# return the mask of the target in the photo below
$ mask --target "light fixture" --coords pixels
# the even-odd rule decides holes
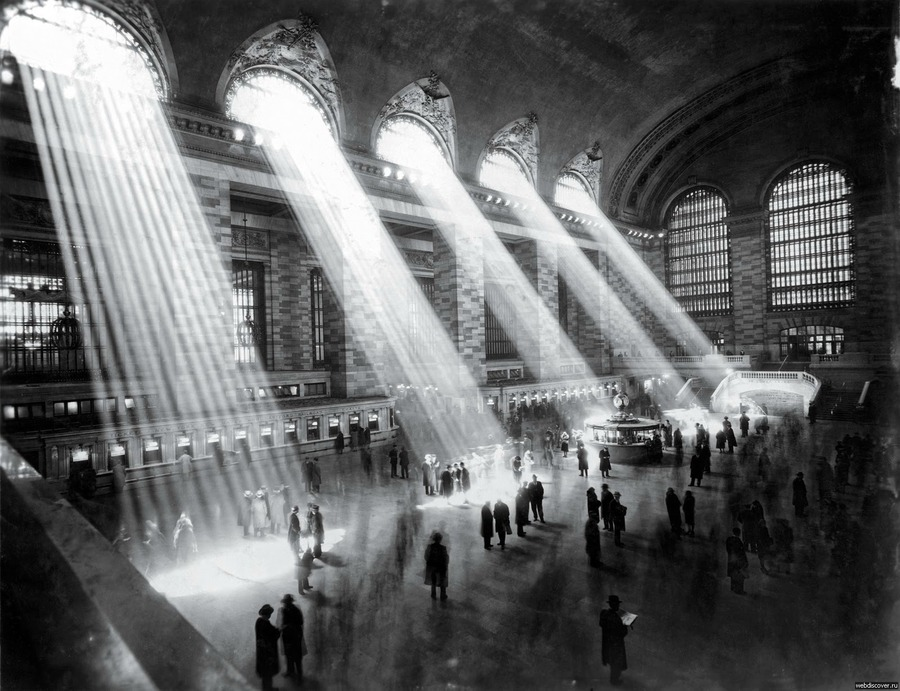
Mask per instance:
[[[58,317],[50,324],[50,338],[52,345],[61,350],[75,350],[80,346],[82,341],[80,323],[70,312],[70,305],[67,287],[69,282],[64,278],[63,280],[65,307],[62,315]]]
[[[236,128],[234,132],[234,137],[235,141],[240,142],[244,140],[245,135],[245,131],[241,128]]]
[[[385,166],[382,170],[382,175],[385,177],[389,177],[391,176],[393,171],[392,170],[389,166]]]
[[[238,343],[242,346],[247,347],[254,347],[260,344],[260,335],[258,327],[254,322],[248,305],[244,320],[237,326],[236,333]],[[244,233],[243,242],[245,253],[245,259],[244,263],[245,277],[249,278],[251,274],[248,256],[249,235],[247,229],[247,220],[246,213],[244,213],[243,220]]]

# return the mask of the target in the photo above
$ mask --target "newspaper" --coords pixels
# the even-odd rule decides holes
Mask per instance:
[[[625,625],[632,625],[636,619],[637,615],[620,609],[617,612]]]

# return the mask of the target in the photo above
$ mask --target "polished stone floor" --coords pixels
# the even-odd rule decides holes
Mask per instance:
[[[308,648],[303,689],[597,689],[609,686],[608,670],[601,665],[598,615],[610,593],[621,597],[624,609],[639,615],[626,641],[629,667],[623,678],[625,689],[852,689],[855,681],[900,681],[900,615],[893,596],[881,604],[881,616],[860,622],[841,602],[846,581],[830,574],[830,544],[822,535],[810,458],[820,454],[832,459],[835,439],[863,428],[823,423],[782,438],[780,448],[774,448],[779,419],[768,439],[741,440],[736,455],[713,455],[713,472],[697,490],[697,537],[669,539],[664,497],[668,486],[682,496],[689,483],[688,464],[677,466],[668,452],[660,466],[614,465],[608,482],[628,507],[625,548],[615,548],[611,533],[602,533],[602,569],[591,568],[584,550],[585,490],[602,484],[593,450],[589,478],[579,477],[575,459],[556,453],[557,468],[533,466],[545,486],[545,522],[528,525],[526,537],[509,536],[506,551],[484,549],[479,533],[481,503],[503,495],[512,507],[513,475],[502,466],[492,477],[474,478],[468,504],[425,496],[415,468],[409,480],[391,479],[384,451],[376,451],[374,473],[366,475],[357,452],[320,458],[324,479],[319,493],[304,492],[299,467],[257,463],[193,477],[187,484],[173,483],[100,500],[117,509],[135,536],[141,521],[152,517],[168,535],[179,507],[191,510],[199,551],[191,563],[151,573],[151,581],[215,647],[256,685],[253,624],[263,602],[277,607],[283,593],[293,593],[303,611]],[[284,531],[261,538],[245,537],[235,518],[242,490],[283,484],[291,486],[291,504],[319,503],[326,527],[326,552],[313,568],[311,593],[300,598]],[[764,575],[752,554],[746,597],[731,593],[725,573],[724,540],[732,526],[728,503],[738,495],[747,502],[758,497],[764,503],[770,525],[776,516],[789,519],[795,533],[795,559],[790,573]],[[423,581],[423,553],[433,530],[441,530],[450,551],[449,600],[433,601]],[[790,483],[798,469],[806,472],[812,506],[809,518],[793,517]],[[777,483],[765,493],[756,475],[756,454],[761,443],[768,444]],[[852,486],[841,497],[853,515],[859,511],[863,490]],[[278,678],[276,687],[300,688],[295,679]],[[896,592],[896,563],[886,582]],[[145,567],[140,554],[133,554],[136,566]],[[740,446],[754,445],[745,458]]]

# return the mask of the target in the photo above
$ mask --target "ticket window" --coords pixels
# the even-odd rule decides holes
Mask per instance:
[[[369,412],[368,415],[368,430],[373,431],[379,431],[379,414],[376,412]]]
[[[298,441],[296,421],[292,420],[289,420],[284,422],[284,444],[294,444]]]
[[[309,441],[316,441],[320,439],[320,425],[319,418],[315,417],[316,418],[307,418],[306,425],[306,439]]]
[[[91,446],[79,445],[70,448],[70,458],[72,463],[87,463],[92,466],[93,455]]]
[[[216,430],[208,430],[206,434],[206,454],[216,459],[217,463],[221,465],[224,463],[224,452],[222,446],[220,433]]]
[[[142,437],[141,443],[142,463],[144,465],[162,463],[161,436]]]
[[[234,429],[233,442],[233,447],[234,451],[240,454],[244,454],[250,448],[247,429],[241,427],[237,427]]]
[[[273,425],[264,423],[260,425],[260,445],[263,447],[270,447],[274,446]]]
[[[176,444],[175,457],[176,459],[180,458],[183,454],[187,454],[192,457],[194,456],[193,441],[192,434],[188,433],[182,433],[177,435],[176,436]]]
[[[340,418],[335,416],[330,416],[328,419],[328,434],[329,438],[336,438],[340,430]]]
[[[128,442],[125,440],[117,440],[109,444],[109,468],[111,469],[116,465],[121,464],[125,468],[130,468],[128,448]]]
[[[348,417],[349,430],[352,435],[353,432],[357,432],[361,430],[360,422],[360,413],[350,413]]]

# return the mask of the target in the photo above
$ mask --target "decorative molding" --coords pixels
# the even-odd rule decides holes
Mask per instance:
[[[166,67],[168,63],[163,46],[163,25],[151,10],[151,4],[142,0],[104,0],[103,7],[109,14],[122,23],[135,35],[139,38],[143,48],[148,51],[160,78],[164,80],[161,97],[171,97],[171,77],[168,73]]]
[[[445,150],[449,152],[450,163],[455,167],[457,147],[455,113],[452,100],[446,88],[433,71],[430,77],[417,80],[408,85],[395,94],[382,109],[376,119],[373,131],[373,151],[375,143],[374,139],[383,121],[400,114],[411,114],[423,119],[435,129],[442,139]],[[448,96],[442,96],[445,91]]]
[[[587,181],[595,203],[598,199],[602,172],[602,154],[596,153],[594,158],[590,152],[586,150],[581,152],[571,159],[561,170],[560,175],[570,172],[581,176]]]
[[[264,231],[259,231],[240,228],[232,227],[232,247],[244,249],[246,247],[251,249],[268,251],[269,247],[269,234]]]
[[[526,117],[517,119],[499,130],[488,142],[488,150],[500,148],[504,148],[515,152],[526,164],[532,183],[537,180],[539,152],[540,146],[537,114],[532,112]]]
[[[740,95],[777,79],[785,67],[786,60],[771,63],[745,73],[709,91],[687,104],[655,127],[651,131],[628,156],[618,170],[611,185],[609,207],[612,216],[619,214],[626,188],[643,185],[652,171],[680,144],[699,130],[708,116],[724,112],[724,105],[730,101],[740,100]],[[645,168],[638,174],[639,168]]]
[[[44,199],[4,194],[0,205],[5,221],[35,227],[52,229],[56,227],[49,200]]]
[[[300,14],[298,19],[284,22],[247,40],[232,53],[226,65],[226,83],[230,84],[236,77],[249,70],[259,67],[270,67],[279,68],[305,81],[322,101],[329,113],[329,119],[338,126],[338,136],[343,128],[342,102],[336,70],[326,44],[319,33],[317,23],[307,15]]]
[[[433,253],[413,250],[403,250],[408,266],[423,268],[434,270],[434,264]]]

